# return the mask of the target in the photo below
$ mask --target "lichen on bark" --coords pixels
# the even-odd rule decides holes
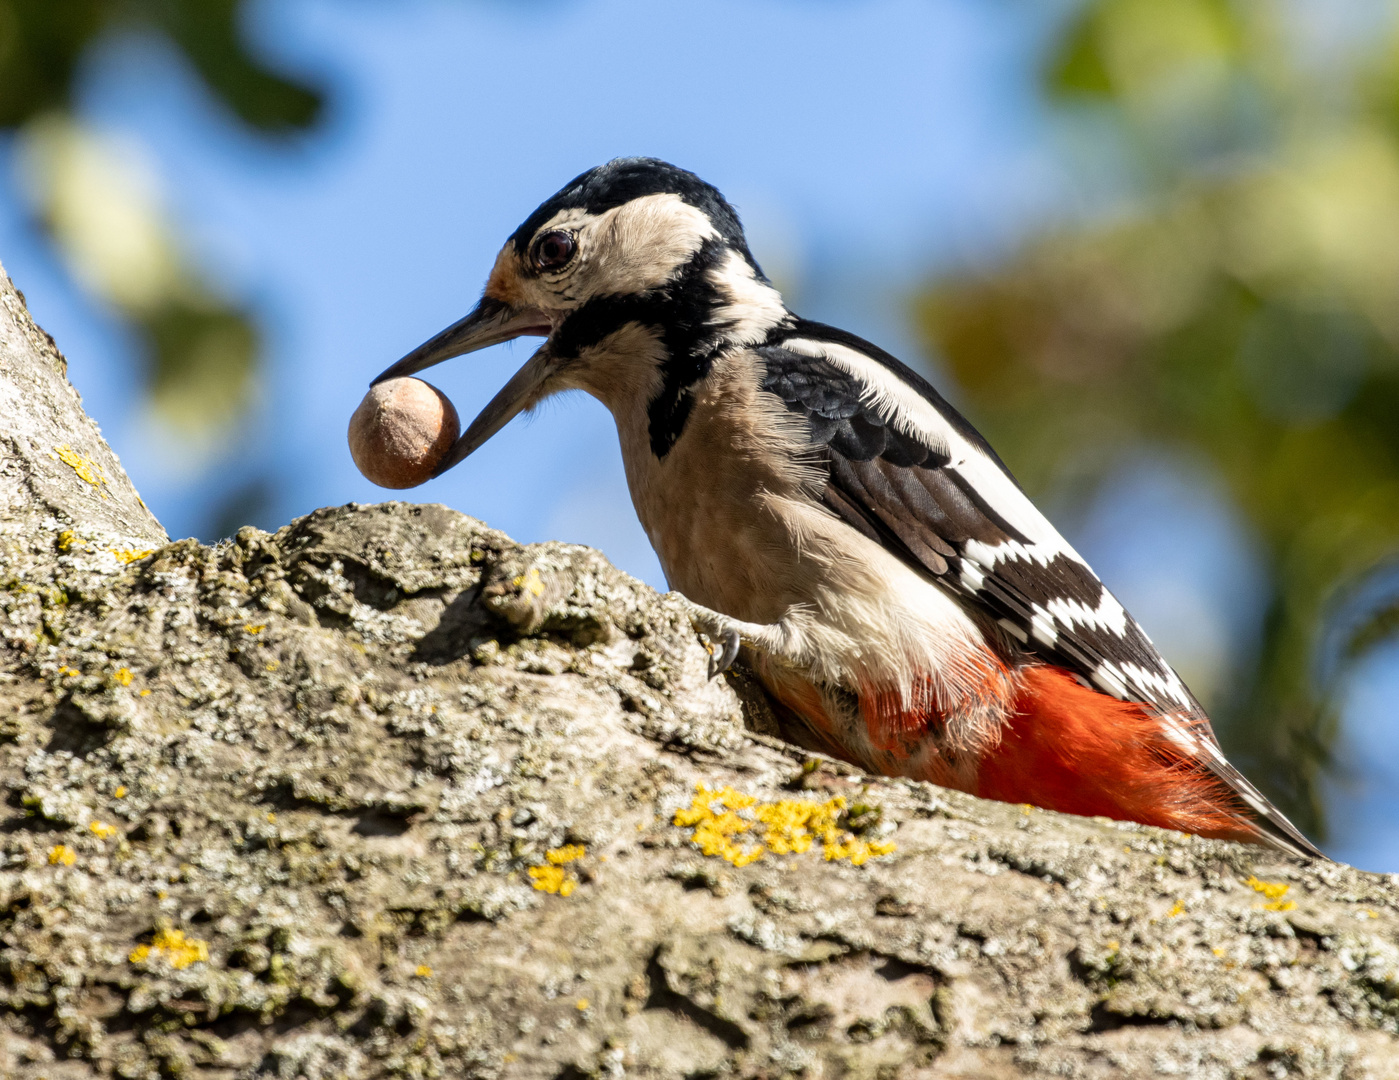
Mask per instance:
[[[5,430],[37,433],[7,442],[0,618],[0,1075],[28,1080],[96,1077],[650,1077],[1394,1076],[1399,1045],[1399,884],[1340,865],[1289,861],[1265,850],[988,802],[909,781],[874,778],[780,742],[749,684],[705,678],[706,656],[678,604],[612,568],[596,551],[560,544],[523,545],[442,506],[395,503],[322,509],[270,535],[248,527],[221,544],[167,543],[62,380],[62,369],[10,291],[0,318]],[[108,500],[48,449],[65,424],[64,443],[106,475]]]

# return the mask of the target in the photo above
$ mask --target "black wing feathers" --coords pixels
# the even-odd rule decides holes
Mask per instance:
[[[931,404],[951,428],[1015,482],[984,439],[920,377],[892,357],[853,335],[814,323],[802,322],[783,329],[780,339],[756,350],[766,364],[762,386],[807,420],[810,443],[824,450],[829,471],[823,503],[853,528],[892,551],[906,563],[987,612],[1030,651],[1102,688],[1102,672],[1135,669],[1131,695],[1170,713],[1184,709],[1201,722],[1196,731],[1213,740],[1206,716],[1130,615],[1123,614],[1120,632],[1087,619],[1051,617],[1051,604],[1079,605],[1088,614],[1116,605],[1089,567],[1070,553],[1042,549],[1026,555],[1033,542],[1010,524],[940,449],[893,426],[891,413],[876,402],[872,387],[829,359],[781,347],[781,339],[801,338],[845,346],[890,370]],[[1204,749],[1202,763],[1258,811],[1257,826],[1284,850],[1325,857],[1211,745]],[[968,546],[977,544],[1000,549],[993,560],[969,558]]]
[[[947,453],[899,429],[858,378],[828,359],[772,345],[757,349],[767,365],[762,386],[809,420],[811,443],[825,448],[829,470],[828,506],[859,530],[874,537],[916,569],[941,580],[946,588],[973,601],[1017,637],[1026,649],[1093,682],[1107,666],[1119,672],[1124,663],[1177,683],[1174,675],[1130,616],[1124,618],[1121,633],[1085,620],[1074,624],[1048,615],[1055,602],[1075,603],[1092,613],[1105,601],[1106,589],[1088,567],[1068,553],[1040,552],[1034,558],[1012,550],[1031,547],[1032,540],[1014,527],[952,463]],[[1137,686],[1134,694],[1168,711],[1185,707],[1199,710],[1182,687],[1183,703],[1163,690]],[[991,549],[1008,544],[1013,549],[990,565],[967,556],[972,541]],[[958,433],[969,426],[939,396],[932,403]],[[858,339],[843,333],[833,343],[853,348]],[[905,368],[886,356],[879,361],[904,376]],[[813,324],[806,324],[804,336],[813,335]],[[864,356],[874,347],[859,343]],[[985,446],[978,435],[972,446]]]

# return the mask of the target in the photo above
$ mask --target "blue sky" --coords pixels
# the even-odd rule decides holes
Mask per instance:
[[[345,426],[370,377],[471,307],[502,241],[532,208],[579,171],[614,156],[640,153],[668,158],[716,183],[740,209],[757,256],[803,314],[852,328],[917,364],[925,364],[907,328],[907,297],[923,276],[947,264],[988,261],[1054,215],[1080,211],[1096,197],[1067,167],[1033,80],[1059,5],[1016,0],[712,0],[704,5],[623,1],[286,0],[259,5],[248,31],[271,58],[329,84],[332,104],[322,130],[286,145],[269,145],[236,129],[169,51],[150,39],[124,39],[92,60],[81,105],[91,123],[136,140],[154,156],[169,202],[207,273],[254,308],[270,345],[260,408],[220,458],[195,472],[180,447],[143,424],[134,358],[117,322],[78,292],[24,220],[10,168],[0,168],[0,258],[70,359],[70,375],[148,502],[174,535],[205,534],[218,499],[259,473],[272,474],[276,500],[262,524],[273,527],[318,506],[387,497],[356,473],[345,446]],[[1072,536],[1172,658],[1207,665],[1237,646],[1251,597],[1248,545],[1202,479],[1152,463],[1131,463]],[[661,588],[665,583],[630,507],[610,416],[592,399],[570,395],[511,425],[465,464],[406,497],[449,504],[527,541],[560,539],[600,546],[619,565]],[[1395,785],[1365,764],[1375,747],[1350,740],[1345,749],[1359,764],[1338,787],[1336,853],[1376,869],[1399,869],[1399,831],[1355,827],[1365,820],[1399,820],[1399,804],[1383,802]],[[468,420],[529,354],[528,341],[445,364],[430,374]],[[1369,665],[1349,696],[1348,728],[1394,744],[1380,691],[1395,681],[1394,656]]]

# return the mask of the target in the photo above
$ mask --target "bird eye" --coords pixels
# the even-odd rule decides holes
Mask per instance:
[[[570,233],[559,231],[553,231],[545,234],[536,244],[534,256],[535,265],[542,271],[557,270],[566,265],[572,258],[576,249],[576,241]]]

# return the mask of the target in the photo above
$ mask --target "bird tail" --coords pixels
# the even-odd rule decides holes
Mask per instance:
[[[1132,821],[1213,838],[1256,842],[1270,842],[1237,792],[1196,754],[1188,753],[1168,736],[1162,718],[1138,702],[1120,701],[1082,685],[1063,669],[1036,665],[1020,671],[1020,689],[1004,727],[999,747],[980,761],[975,794],[996,800],[1028,803],[1063,812]],[[1210,744],[1207,721],[1177,718],[1178,738]]]
[[[794,673],[759,668],[760,677],[781,713],[795,720],[803,735],[795,741],[880,774],[909,776],[998,801],[1026,803],[1061,812],[1136,822],[1212,838],[1264,844],[1292,855],[1326,858],[1226,760],[1217,749],[1204,714],[1163,716],[1143,703],[1118,700],[1082,684],[1066,669],[1034,663],[1015,670],[1007,696],[997,702],[1001,719],[996,736],[968,749],[947,742],[947,728],[931,694],[899,695],[865,688],[848,703]],[[848,733],[863,728],[866,737],[853,742]],[[1003,684],[987,681],[988,694]]]

